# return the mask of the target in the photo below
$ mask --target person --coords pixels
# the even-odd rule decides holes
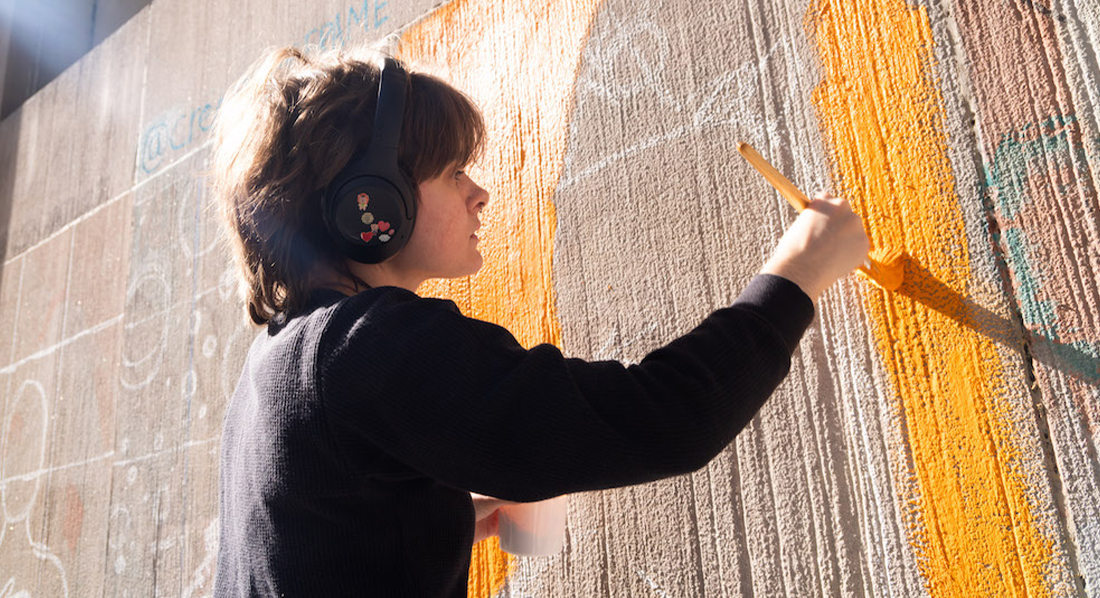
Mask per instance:
[[[729,444],[788,373],[792,354],[813,318],[816,300],[828,287],[864,261],[870,248],[861,223],[845,200],[821,193],[785,232],[768,261],[732,304],[715,310],[696,327],[632,365],[566,357],[551,343],[524,349],[504,327],[464,316],[453,302],[416,294],[426,279],[471,276],[483,265],[476,234],[482,209],[495,200],[465,172],[487,144],[481,113],[469,98],[439,78],[413,71],[407,75],[396,159],[417,200],[415,225],[403,249],[378,264],[347,258],[327,227],[321,208],[329,185],[370,142],[381,77],[377,60],[354,51],[312,52],[285,47],[269,51],[228,92],[217,117],[212,166],[212,186],[237,271],[249,321],[261,329],[251,346],[225,414],[220,467],[220,529],[215,590],[216,596],[465,596],[472,544],[495,534],[498,506],[585,491],[623,487],[692,472],[704,466]]]

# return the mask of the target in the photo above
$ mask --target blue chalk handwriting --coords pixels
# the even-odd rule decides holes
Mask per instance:
[[[204,139],[212,126],[214,117],[221,104],[221,98],[216,104],[206,103],[186,111],[166,115],[156,120],[144,130],[139,143],[139,161],[142,171],[149,175],[164,164],[166,157],[192,145],[195,141]]]
[[[147,175],[152,174],[186,149],[198,143],[206,141],[216,113],[222,102],[221,98],[185,110],[169,112],[158,117],[145,127],[138,142],[138,163],[142,172]],[[389,20],[389,0],[362,0],[361,4],[353,4],[344,12],[340,12],[320,26],[314,27],[306,33],[301,43],[295,45],[299,47],[312,44],[324,49],[342,47],[349,41],[348,30],[352,27],[368,31],[379,28]]]
[[[389,15],[383,13],[390,2],[386,1],[373,0],[373,11],[370,6],[371,0],[363,0],[361,8],[358,12],[355,5],[350,6],[346,13],[337,13],[333,18],[321,25],[312,29],[304,36],[303,45],[314,44],[323,49],[342,47],[348,42],[345,34],[349,28],[356,27],[365,31],[379,28],[389,20]]]

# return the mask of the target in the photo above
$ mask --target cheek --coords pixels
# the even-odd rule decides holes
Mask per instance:
[[[422,208],[418,211],[416,224],[409,245],[415,247],[418,253],[430,259],[443,253],[454,250],[453,246],[457,239],[463,235],[459,214],[442,214],[430,207],[426,209]]]

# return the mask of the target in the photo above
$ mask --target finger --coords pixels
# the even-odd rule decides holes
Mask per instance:
[[[495,511],[490,515],[477,521],[475,525],[474,543],[499,535],[499,511]]]
[[[829,194],[823,201],[835,206],[843,208],[849,207],[849,201],[844,197],[840,197]]]
[[[499,535],[499,517],[500,511],[496,510],[485,520],[486,522],[487,532],[490,537]]]

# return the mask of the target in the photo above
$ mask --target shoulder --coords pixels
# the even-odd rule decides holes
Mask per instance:
[[[433,336],[445,336],[447,332],[467,320],[452,300],[422,297],[406,289],[395,287],[378,287],[364,291],[352,296],[341,296],[315,313],[324,321],[321,343],[321,352],[329,356],[352,349],[360,353],[368,347],[374,350],[392,350],[399,345],[416,344]]]
[[[332,312],[327,316],[320,348],[322,361],[329,364],[370,363],[380,367],[383,363],[406,369],[409,363],[449,363],[503,350],[510,353],[520,348],[518,343],[508,330],[498,325],[463,315],[452,300],[424,297],[398,287],[381,287],[343,298],[329,308]]]
[[[380,287],[366,290],[355,295],[345,297],[328,307],[329,312],[326,316],[328,329],[343,329],[356,332],[363,332],[366,328],[377,327],[385,328],[401,325],[412,325],[421,321],[425,318],[450,317],[462,317],[461,312],[452,300],[422,297],[406,289],[395,287]]]

